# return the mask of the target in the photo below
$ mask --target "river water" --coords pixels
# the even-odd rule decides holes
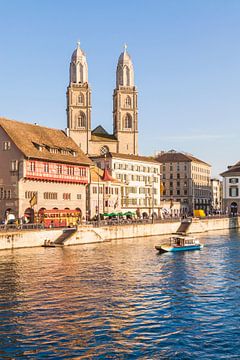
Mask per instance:
[[[60,248],[34,248],[0,252],[0,359],[200,359],[240,359],[240,233],[236,231],[201,235],[200,240],[206,244],[202,251],[175,253],[158,255],[154,248],[158,241],[157,237],[151,238],[116,241],[98,244]]]

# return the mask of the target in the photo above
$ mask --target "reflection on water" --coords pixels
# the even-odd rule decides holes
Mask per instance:
[[[213,359],[240,358],[240,330],[239,326],[240,288],[239,274],[240,248],[240,237],[238,232],[209,234],[202,237],[206,245],[202,251],[158,255],[154,248],[158,238],[127,240],[65,248],[39,248],[0,252],[0,359],[62,358],[95,359]]]

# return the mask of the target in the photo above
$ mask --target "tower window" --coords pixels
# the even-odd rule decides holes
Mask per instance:
[[[81,92],[80,95],[78,97],[78,103],[80,104],[84,104],[84,96]]]
[[[76,124],[75,128],[85,128],[86,126],[86,117],[84,113],[82,112],[80,112],[80,113],[76,115],[76,119],[75,126]]]
[[[132,127],[132,118],[130,114],[126,114],[125,118],[124,119],[124,128],[127,129],[131,129]]]
[[[127,96],[125,100],[125,106],[126,108],[130,108],[131,106],[131,100],[130,96]]]

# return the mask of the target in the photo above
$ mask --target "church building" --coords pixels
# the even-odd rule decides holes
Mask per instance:
[[[78,42],[76,50],[73,52],[70,65],[70,78],[69,85],[67,89],[67,133],[72,138],[85,154],[89,156],[94,156],[103,155],[109,152],[138,155],[138,117],[137,90],[134,83],[134,70],[131,58],[127,51],[126,45],[118,60],[116,75],[116,87],[113,93],[113,133],[109,134],[102,126],[97,126],[93,131],[91,128],[91,89],[88,80],[88,67],[86,55],[80,47],[80,43]]]

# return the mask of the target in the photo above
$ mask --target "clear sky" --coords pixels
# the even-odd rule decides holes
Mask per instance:
[[[126,41],[135,69],[135,82],[139,92],[139,148],[142,155],[150,155],[157,151],[174,149],[190,153],[213,165],[213,176],[225,170],[227,165],[240,161],[239,144],[240,120],[240,0],[124,0],[118,1],[108,0],[10,0],[0,0],[0,115],[13,119],[64,129],[66,125],[66,88],[68,84],[70,58],[78,39],[87,56],[89,71],[89,79],[92,89],[92,128],[101,123],[110,133],[112,129],[112,95],[115,84],[115,73],[118,58]]]

